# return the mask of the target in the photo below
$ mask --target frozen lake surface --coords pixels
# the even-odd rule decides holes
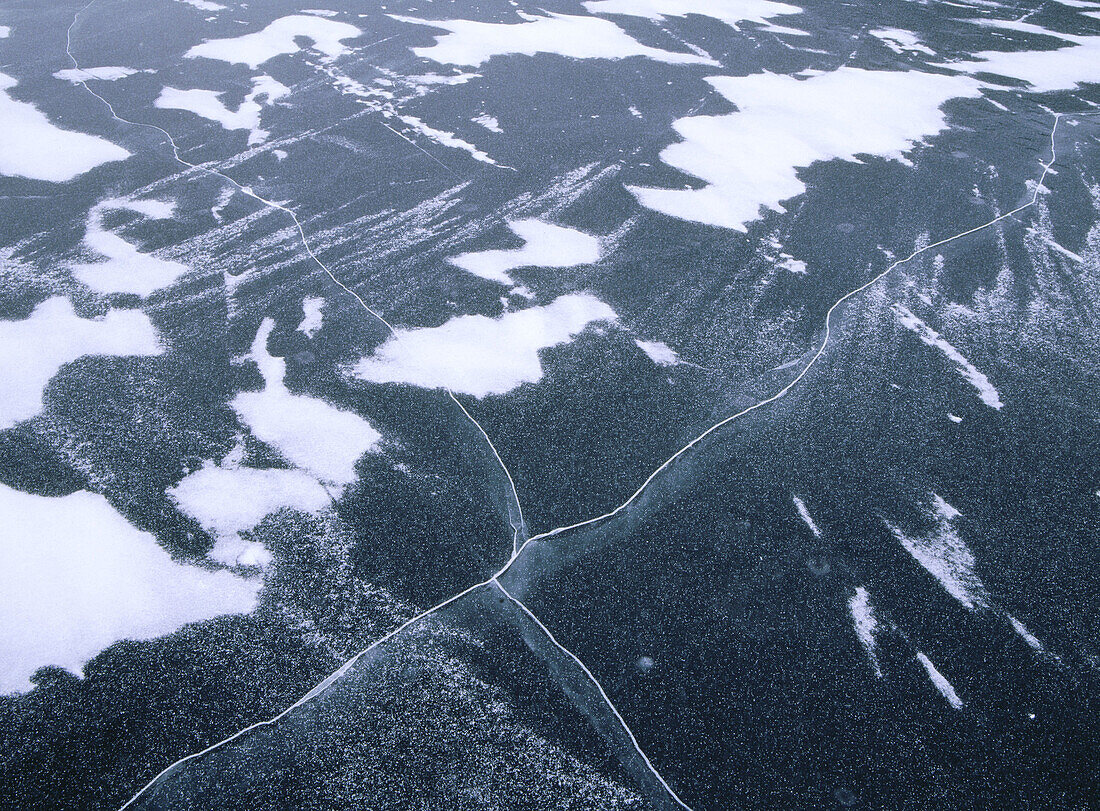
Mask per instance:
[[[5,1],[0,7],[0,589],[0,806],[23,809],[374,809],[1087,808],[1096,803],[1100,729],[1100,2],[1019,0],[549,0],[330,2],[202,0]]]

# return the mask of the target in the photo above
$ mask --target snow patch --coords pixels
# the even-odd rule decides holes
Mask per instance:
[[[261,128],[261,111],[263,106],[289,94],[291,90],[268,75],[253,78],[253,88],[235,111],[228,108],[220,99],[222,93],[203,89],[191,89],[183,90],[171,87],[164,87],[153,105],[161,109],[172,109],[191,112],[201,117],[219,123],[225,130],[249,130],[249,146],[264,143],[270,134]]]
[[[1031,647],[1035,650],[1041,652],[1043,651],[1043,646],[1039,639],[1032,634],[1021,622],[1009,614],[1008,619],[1015,632]]]
[[[436,37],[436,45],[411,49],[417,56],[445,64],[477,66],[498,55],[517,54],[532,56],[538,53],[550,53],[576,59],[622,59],[639,56],[671,64],[701,64],[717,66],[715,60],[694,54],[676,53],[646,46],[636,41],[610,21],[595,17],[550,14],[546,16],[525,16],[525,22],[508,24],[461,20],[429,20],[391,14],[398,21],[446,30],[450,33]]]
[[[220,466],[209,464],[182,479],[175,487],[166,491],[167,496],[217,540],[210,557],[226,565],[249,565],[266,566],[271,557],[261,545],[246,540],[239,534],[258,525],[264,517],[281,509],[286,508],[313,513],[331,505],[330,495],[317,480],[305,473],[295,470],[242,468],[225,462]]]
[[[94,206],[89,213],[83,244],[90,250],[105,257],[106,261],[72,265],[72,273],[80,282],[101,293],[130,293],[145,297],[170,285],[189,269],[176,261],[158,259],[153,255],[140,252],[135,246],[103,227],[103,216],[106,211],[123,209],[134,211],[150,219],[161,220],[170,218],[174,212],[174,204],[166,201],[150,200],[106,200]]]
[[[500,127],[499,122],[495,117],[487,114],[482,114],[473,118],[472,121],[495,133],[503,133],[503,129]]]
[[[98,67],[60,70],[54,73],[53,77],[75,84],[79,84],[91,80],[114,81],[141,73],[155,73],[153,69],[140,70],[118,66],[104,66]]]
[[[0,175],[13,176],[52,182],[67,182],[102,164],[126,159],[132,153],[100,137],[62,129],[52,124],[48,118],[32,104],[14,100],[5,91],[17,86],[17,80],[0,72]]]
[[[447,259],[449,263],[480,278],[512,286],[514,282],[509,273],[514,270],[527,267],[562,268],[597,263],[601,255],[599,240],[595,237],[575,229],[544,222],[537,219],[526,219],[508,222],[508,227],[526,243],[519,249],[494,250],[466,253]]]
[[[660,366],[675,366],[681,362],[677,352],[666,344],[658,341],[649,341],[635,340],[635,344],[656,364]]]
[[[437,129],[432,127],[419,118],[409,115],[398,115],[400,120],[417,132],[444,146],[460,149],[467,152],[475,159],[491,165],[498,165],[496,161],[485,152],[481,150],[474,145],[458,137],[452,133]]]
[[[936,523],[935,528],[927,535],[912,537],[908,536],[893,524],[886,522],[887,526],[899,542],[921,566],[938,580],[946,591],[969,611],[988,607],[990,603],[988,592],[976,572],[976,559],[952,524],[959,512],[933,493],[933,510],[931,516]]]
[[[361,379],[378,383],[404,383],[427,388],[442,388],[478,397],[504,394],[524,383],[538,383],[543,373],[539,351],[568,342],[594,321],[613,321],[618,317],[609,306],[589,294],[573,294],[560,297],[548,305],[507,313],[494,319],[479,315],[457,316],[437,328],[400,329],[371,355],[360,362],[352,373]]]
[[[670,17],[685,17],[690,14],[705,16],[719,20],[738,31],[738,22],[752,22],[768,27],[768,20],[777,16],[801,14],[802,8],[769,0],[591,0],[582,4],[592,14],[614,14],[643,17],[655,21]],[[807,35],[799,30],[798,34]]]
[[[1071,47],[1041,51],[990,51],[973,54],[978,61],[952,63],[951,67],[956,70],[997,75],[1025,81],[1037,92],[1049,92],[1072,89],[1081,84],[1100,82],[1100,37],[1081,37],[1053,31],[1025,23],[996,20],[981,20],[984,26],[1041,33],[1073,43]]]
[[[226,571],[213,572],[174,562],[153,536],[132,526],[101,496],[83,490],[57,499],[22,493],[0,484],[0,600],[4,610],[0,627],[0,693],[30,690],[30,677],[40,666],[57,665],[78,674],[87,661],[115,642],[124,639],[149,639],[169,634],[187,624],[226,614],[251,612],[255,606],[260,583],[246,581]]]
[[[301,49],[296,40],[302,36],[314,42],[312,47],[331,61],[348,52],[349,48],[343,45],[343,40],[359,37],[362,32],[352,25],[311,15],[300,14],[279,18],[260,31],[232,38],[208,40],[188,50],[184,56],[191,58],[202,57],[237,64],[244,64],[255,69],[261,64],[280,55],[297,53]]]
[[[694,116],[677,120],[673,127],[683,140],[661,151],[662,161],[709,184],[700,189],[629,188],[643,206],[680,219],[744,231],[749,223],[759,218],[763,207],[784,211],[782,203],[806,191],[797,171],[818,161],[837,159],[856,161],[858,155],[871,154],[906,162],[904,155],[917,141],[940,132],[948,125],[941,107],[949,98],[978,96],[982,84],[972,79],[916,72],[880,72],[846,67],[804,78],[766,73],[740,77],[713,77],[706,79],[740,111],[720,116]]]
[[[285,359],[271,356],[267,350],[267,342],[275,323],[269,318],[264,320],[253,343],[250,357],[258,366],[265,382],[265,388],[258,392],[241,392],[235,398],[230,405],[258,439],[277,449],[288,461],[324,482],[341,487],[357,479],[355,464],[366,453],[377,449],[381,436],[366,420],[354,413],[339,409],[320,399],[290,393],[284,382],[286,368]]]
[[[302,333],[307,337],[311,339],[320,330],[323,325],[323,306],[325,302],[323,298],[317,297],[307,297],[303,299],[303,318],[296,330]]]
[[[0,429],[5,429],[42,411],[44,389],[62,366],[86,355],[151,356],[163,352],[155,329],[145,313],[131,310],[113,310],[100,320],[79,318],[68,299],[56,296],[39,304],[27,319],[19,321],[0,321],[0,377],[4,382],[4,395],[0,399]]]
[[[203,11],[218,11],[225,10],[227,6],[208,0],[179,0],[179,1]]]
[[[879,39],[890,49],[896,53],[901,54],[908,52],[921,53],[932,56],[936,56],[935,51],[923,44],[914,33],[900,29],[887,28],[869,31],[869,34]]]

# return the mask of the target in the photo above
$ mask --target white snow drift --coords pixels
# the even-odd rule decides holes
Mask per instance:
[[[263,106],[289,94],[291,90],[270,76],[263,75],[253,79],[253,88],[236,110],[230,110],[221,100],[222,93],[203,89],[181,89],[170,87],[164,87],[154,103],[157,108],[187,111],[220,124],[226,130],[249,130],[248,145],[256,145],[265,141],[270,134],[261,128],[261,113]]]
[[[43,407],[43,393],[48,383],[64,365],[86,355],[146,356],[159,354],[162,350],[154,327],[144,313],[132,310],[113,310],[100,320],[79,318],[68,299],[56,297],[39,304],[27,319],[18,321],[0,321],[0,377],[4,382],[4,393],[0,400],[0,429],[7,428],[38,413]]]
[[[74,276],[89,287],[104,293],[130,293],[145,297],[171,284],[188,270],[187,266],[171,260],[164,260],[140,251],[132,244],[103,227],[104,212],[121,209],[134,211],[150,219],[161,220],[173,217],[174,205],[165,201],[151,200],[138,201],[108,200],[95,205],[89,213],[84,240],[85,247],[105,257],[104,261],[76,264],[71,268]]]
[[[279,469],[256,469],[224,464],[218,465],[209,464],[187,476],[166,494],[186,513],[196,519],[201,526],[217,540],[210,557],[227,565],[266,565],[271,557],[261,545],[245,540],[239,533],[255,527],[268,515],[284,508],[313,513],[331,504],[330,496],[318,481],[302,471]]]
[[[477,66],[498,55],[517,54],[532,56],[538,53],[549,53],[577,59],[624,59],[636,55],[671,64],[695,64],[718,65],[714,60],[694,54],[671,52],[643,45],[629,36],[612,22],[596,17],[550,14],[546,16],[523,15],[524,23],[493,23],[465,20],[429,20],[391,14],[398,21],[442,29],[451,32],[436,38],[436,45],[412,49],[417,56],[445,64]]]
[[[450,263],[478,277],[508,285],[515,284],[509,272],[526,267],[564,268],[598,262],[601,254],[599,240],[595,237],[574,229],[548,223],[535,219],[526,219],[508,222],[508,227],[527,244],[517,249],[495,250],[465,253],[448,259]]]
[[[297,53],[301,49],[296,38],[303,37],[312,41],[312,47],[330,59],[334,59],[350,51],[343,41],[361,36],[361,31],[353,25],[313,15],[298,14],[279,18],[260,31],[232,38],[209,40],[188,50],[184,56],[192,58],[201,57],[233,63],[244,64],[254,69],[265,62],[280,55]]]
[[[458,316],[436,328],[400,330],[355,367],[354,374],[364,380],[381,383],[405,383],[426,388],[445,388],[479,397],[508,393],[523,383],[535,383],[541,379],[543,370],[539,354],[540,350],[568,342],[593,321],[616,320],[616,314],[609,306],[588,294],[573,294],[560,297],[548,305],[507,313],[495,319],[479,315]]]
[[[257,438],[275,448],[290,462],[328,484],[342,486],[354,481],[357,475],[354,465],[362,455],[376,448],[381,436],[365,419],[351,412],[339,409],[320,399],[291,393],[285,386],[285,360],[268,354],[267,341],[274,325],[272,319],[265,319],[253,343],[251,357],[257,363],[265,382],[265,388],[258,392],[241,392],[230,404]]]
[[[583,4],[587,11],[596,14],[614,14],[644,17],[655,21],[669,17],[684,17],[690,14],[706,16],[716,19],[736,29],[739,22],[753,22],[767,26],[769,18],[802,13],[802,8],[769,0],[591,0]]]
[[[0,175],[14,176],[53,182],[67,182],[102,164],[126,159],[131,155],[128,151],[102,138],[57,127],[32,104],[14,100],[6,92],[17,85],[17,80],[0,72]]]
[[[187,624],[226,614],[248,612],[254,608],[259,585],[225,572],[212,572],[174,562],[150,534],[135,529],[101,495],[80,491],[58,499],[22,493],[0,484],[0,693],[30,690],[29,678],[39,666],[54,665],[79,673],[86,662],[114,642],[125,639],[150,639],[170,633]]]
[[[797,170],[828,159],[855,160],[865,153],[900,160],[915,143],[946,128],[946,116],[940,108],[950,98],[979,96],[980,83],[970,78],[911,72],[878,72],[848,67],[806,78],[766,73],[741,77],[714,77],[706,80],[739,108],[739,112],[718,116],[698,116],[679,119],[673,126],[683,140],[664,149],[662,161],[709,184],[701,189],[630,188],[642,205],[680,219],[739,230],[760,217],[762,206],[783,212],[782,202],[806,191]]]

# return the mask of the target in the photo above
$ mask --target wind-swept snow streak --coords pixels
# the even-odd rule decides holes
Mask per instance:
[[[926,671],[931,682],[952,707],[957,710],[963,707],[963,702],[948,679],[940,672],[929,658],[923,653],[918,651],[916,656]]]
[[[901,325],[915,333],[923,343],[938,350],[957,367],[959,372],[977,391],[981,401],[990,407],[998,410],[1002,409],[1004,404],[995,388],[986,375],[979,370],[954,346],[904,306],[895,303],[892,307]]]
[[[822,534],[819,528],[814,521],[804,501],[796,495],[792,495],[792,500],[801,518],[811,531],[815,538],[821,538]]]
[[[869,288],[901,266],[928,251],[985,230],[1035,205],[1056,157],[1055,137],[1062,114],[1054,114],[1054,122],[1050,135],[1051,159],[1041,163],[1043,171],[1030,199],[1021,205],[982,224],[917,249],[907,256],[897,260],[866,282],[844,294],[831,305],[826,314],[824,325],[824,335],[820,345],[795,377],[775,393],[719,421],[693,439],[654,470],[628,499],[613,509],[601,515],[539,534],[528,539],[527,544],[600,522],[617,515],[633,504],[656,478],[674,462],[709,436],[732,422],[780,399],[797,386],[822,357],[832,340],[834,314],[843,304]],[[510,567],[515,558],[505,568]]]
[[[856,588],[855,593],[849,600],[849,609],[852,617],[854,629],[858,639],[865,651],[876,677],[881,678],[883,674],[877,656],[877,645],[875,635],[879,627],[879,623],[871,605],[869,591],[863,586]]]

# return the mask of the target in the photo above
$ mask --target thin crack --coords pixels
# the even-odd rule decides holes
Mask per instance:
[[[283,212],[290,216],[299,235],[302,245],[313,262],[340,288],[355,299],[363,309],[385,326],[391,335],[396,335],[397,330],[384,316],[369,306],[363,298],[338,278],[327,264],[321,261],[312,248],[301,221],[293,210],[279,203],[263,197],[225,173],[201,164],[195,164],[183,158],[173,136],[166,130],[156,125],[132,120],[119,116],[111,103],[89,87],[86,80],[81,79],[77,82],[89,93],[105,105],[114,119],[122,123],[154,130],[165,138],[172,151],[175,161],[187,167],[220,178],[242,193],[269,208]],[[526,526],[523,520],[517,492],[511,474],[485,430],[480,424],[458,400],[450,389],[444,389],[460,409],[467,419],[474,424],[485,439],[508,480],[519,518],[519,526],[513,525],[513,553],[515,553],[520,532],[526,536]],[[81,15],[98,1],[92,0],[78,11],[66,31],[66,52],[75,69],[82,70],[71,50],[71,32]],[[430,157],[454,175],[452,169],[425,152]],[[393,130],[383,122],[387,129]]]
[[[1030,201],[983,224],[919,249],[903,259],[896,261],[867,282],[841,296],[827,311],[825,322],[825,335],[821,345],[810,360],[793,380],[773,395],[716,423],[682,448],[651,473],[630,498],[613,510],[600,516],[533,536],[517,547],[513,538],[514,554],[493,577],[472,586],[414,617],[358,653],[294,704],[273,718],[247,727],[197,753],[186,756],[167,767],[134,795],[119,811],[124,811],[154,784],[184,764],[215,750],[252,730],[275,723],[293,710],[317,696],[348,671],[362,656],[400,633],[413,624],[437,612],[478,588],[493,584],[500,587],[498,578],[506,574],[529,543],[602,521],[619,514],[638,498],[654,479],[677,459],[712,433],[733,421],[781,398],[800,382],[823,355],[831,339],[833,315],[840,305],[873,285],[900,266],[927,251],[988,228],[1035,205],[1044,182],[1056,159],[1055,136],[1061,116],[1056,113],[1051,134],[1051,161],[1040,164],[1045,167]],[[654,768],[601,686],[601,694],[630,736],[635,747],[675,801],[687,808]],[[553,642],[590,674],[582,662],[557,642],[549,630],[524,606],[516,601]],[[599,683],[592,677],[598,688]]]
[[[554,645],[571,659],[583,672],[596,689],[629,738],[635,750],[641,757],[650,771],[673,800],[683,809],[692,810],[676,793],[661,775],[640,746],[633,732],[596,677],[581,659],[559,642],[550,630],[525,604],[515,597],[494,577],[490,582],[494,586],[531,619]]]
[[[671,456],[650,474],[638,489],[625,501],[613,509],[599,516],[569,525],[553,529],[530,538],[520,548],[520,552],[529,543],[561,534],[569,531],[601,522],[620,513],[632,504],[646,489],[652,481],[680,457],[708,436],[733,421],[780,399],[798,384],[818,362],[831,342],[833,314],[843,303],[867,289],[899,267],[931,249],[939,247],[986,229],[1035,205],[1046,178],[1056,158],[1055,136],[1062,114],[1055,113],[1053,127],[1050,134],[1051,158],[1049,162],[1041,163],[1044,169],[1030,201],[983,224],[918,249],[905,258],[896,261],[868,281],[840,297],[827,311],[824,325],[825,333],[821,344],[811,358],[791,381],[774,394],[716,423],[696,437]]]
[[[275,724],[289,713],[319,695],[340,678],[363,656],[419,621],[432,615],[481,587],[493,585],[535,622],[551,642],[580,667],[596,688],[629,737],[635,749],[672,799],[683,808],[691,811],[662,777],[641,748],[629,726],[594,675],[578,657],[562,645],[530,609],[506,590],[497,579],[509,570],[530,542],[547,538],[609,519],[629,507],[666,468],[708,436],[731,422],[783,397],[803,379],[823,355],[831,340],[833,314],[844,302],[869,288],[897,268],[925,252],[986,229],[1035,205],[1056,157],[1055,137],[1061,114],[1055,113],[1051,135],[1051,160],[1042,164],[1044,170],[1028,202],[983,224],[926,246],[895,262],[870,280],[840,297],[825,314],[825,333],[821,345],[795,378],[774,394],[714,424],[662,463],[627,500],[612,510],[599,516],[533,536],[518,544],[519,533],[527,530],[514,481],[486,431],[448,388],[444,390],[483,436],[508,479],[517,512],[518,524],[513,523],[513,554],[493,577],[472,586],[413,617],[359,652],[292,705],[274,717],[246,727],[201,751],[185,756],[164,769],[121,806],[121,811],[129,807],[156,783],[192,760],[199,758],[256,729]],[[292,219],[309,256],[335,284],[357,300],[362,307],[396,335],[396,329],[357,294],[337,278],[313,251],[300,220],[291,209],[261,196],[222,172],[190,162],[181,157],[177,144],[169,132],[156,125],[126,119],[118,115],[109,101],[90,88],[84,79],[77,82],[107,107],[113,118],[123,123],[155,130],[166,138],[176,161],[187,167],[219,177],[261,204],[288,214]],[[91,0],[75,14],[66,32],[66,52],[76,69],[81,67],[71,51],[71,33],[80,16],[98,0]],[[452,173],[450,168],[426,152],[424,153]]]

